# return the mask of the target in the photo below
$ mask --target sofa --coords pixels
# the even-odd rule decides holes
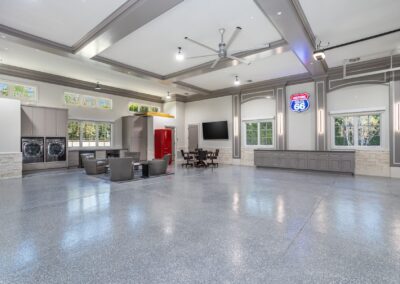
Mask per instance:
[[[81,154],[81,156],[83,164],[86,174],[91,175],[95,175],[99,174],[106,173],[107,168],[108,164],[108,160],[104,159],[96,159],[91,155]]]

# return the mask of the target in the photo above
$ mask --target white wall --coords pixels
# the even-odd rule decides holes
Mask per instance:
[[[188,125],[193,124],[197,124],[199,127],[199,147],[207,149],[208,148],[212,149],[217,148],[227,148],[232,149],[232,96],[226,96],[218,98],[199,101],[186,103],[185,114],[185,147],[188,148]],[[204,140],[202,132],[202,122],[212,122],[215,121],[228,121],[228,130],[229,140]]]
[[[329,114],[333,111],[353,112],[355,110],[369,109],[373,110],[382,108],[386,110],[382,112],[381,121],[381,142],[383,150],[389,150],[389,85],[385,85],[360,85],[347,87],[331,92],[327,94],[327,101],[328,123],[327,131],[328,135],[328,145],[332,147],[332,131],[331,124],[332,116]]]
[[[286,114],[287,140],[287,150],[315,150],[316,129],[315,98],[315,83],[311,82],[307,83],[296,85],[286,87],[286,94],[287,110]],[[310,108],[306,112],[300,113],[294,112],[289,109],[290,95],[306,92],[310,95]]]
[[[1,135],[0,142],[0,153],[14,153],[21,152],[20,144],[21,134],[21,109],[19,101],[10,99],[0,98],[0,131]]]
[[[113,139],[113,146],[117,148],[122,147],[122,123],[120,118],[123,116],[132,115],[128,109],[129,102],[134,102],[161,107],[161,104],[149,102],[112,95],[100,93],[94,91],[90,91],[67,87],[52,84],[29,80],[9,76],[1,75],[0,80],[20,83],[38,87],[38,106],[42,106],[60,108],[68,108],[69,119],[79,119],[114,122]],[[81,94],[85,94],[99,97],[110,98],[113,100],[113,110],[103,110],[69,106],[65,105],[63,97],[65,91]]]

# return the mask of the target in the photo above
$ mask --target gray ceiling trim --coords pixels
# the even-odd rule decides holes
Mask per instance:
[[[85,56],[92,57],[98,55],[103,51],[141,27],[153,20],[180,3],[184,0],[165,0],[161,1],[157,0],[138,0],[123,11],[110,22],[106,24],[97,31],[82,45],[76,51],[77,53],[88,54]]]
[[[254,0],[254,1],[265,15],[267,17],[288,43],[291,49],[297,56],[304,66],[312,76],[319,76],[326,73],[323,65],[319,62],[315,62],[313,58],[313,53],[315,49],[314,44],[310,38],[309,34],[304,26],[301,18],[291,0]],[[278,16],[278,12],[283,13]]]
[[[0,24],[0,33],[5,34],[9,36],[23,40],[23,44],[27,45],[34,48],[47,47],[47,49],[51,48],[51,49],[69,53],[70,53],[74,50],[71,47],[52,41],[43,38],[18,30],[12,28],[7,26],[3,25]]]
[[[199,65],[176,72],[164,76],[164,79],[170,81],[180,81],[192,77],[223,69],[228,67],[235,66],[235,64],[232,60],[228,59],[222,59],[215,68],[210,68],[210,67],[214,61],[210,61]],[[236,57],[245,59],[248,57],[258,55],[267,55],[271,56],[277,54],[283,53],[290,50],[285,40],[277,40],[279,41],[272,42],[269,47],[262,48],[249,51],[241,52],[233,54]]]
[[[163,76],[156,73],[151,72],[122,63],[104,57],[98,56],[94,56],[96,57],[91,58],[92,60],[103,63],[108,65],[114,70],[123,73],[137,76],[137,77],[150,80],[157,81],[163,80]]]
[[[207,90],[181,81],[179,81],[172,83],[180,87],[182,88],[180,89],[185,89],[189,91],[193,91],[198,94],[207,95],[211,93],[211,92]]]
[[[85,90],[94,91],[96,84],[94,83],[66,77],[33,70],[23,68],[4,64],[0,64],[0,74],[12,76],[32,80],[54,84],[64,86],[82,89]],[[111,86],[101,85],[101,90],[96,92],[115,95],[125,97],[136,99],[144,100],[152,102],[163,103],[162,98],[156,96],[124,89],[113,87]]]

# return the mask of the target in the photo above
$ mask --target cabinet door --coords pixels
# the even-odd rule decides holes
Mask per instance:
[[[57,136],[60,137],[66,137],[67,135],[68,114],[68,111],[66,110],[57,110]]]
[[[45,113],[44,108],[37,107],[33,107],[32,110],[33,121],[33,136],[37,136],[41,137],[45,136],[46,132],[46,128]]]
[[[22,137],[26,137],[33,136],[33,120],[32,107],[28,106],[22,106],[21,109],[21,135]]]
[[[57,135],[57,110],[48,108],[47,109],[43,109],[45,110],[46,126],[46,130],[45,135],[48,137],[56,137]]]

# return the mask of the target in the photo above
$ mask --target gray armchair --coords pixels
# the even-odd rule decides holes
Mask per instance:
[[[110,170],[110,180],[113,181],[120,181],[131,180],[134,178],[133,167],[133,163],[134,159],[131,157],[126,157],[124,158],[114,158],[109,160]]]
[[[140,152],[125,152],[125,157],[129,157],[133,158],[134,162],[139,162],[140,160]]]
[[[101,174],[106,172],[106,166],[108,165],[108,161],[104,159],[96,159],[92,158],[89,156],[84,156],[83,154],[81,155],[83,164],[86,174],[90,175],[94,175]]]
[[[168,164],[171,158],[171,155],[166,155],[162,158],[164,159],[154,159],[148,162],[149,168],[149,174],[150,176],[166,174],[167,170]]]

